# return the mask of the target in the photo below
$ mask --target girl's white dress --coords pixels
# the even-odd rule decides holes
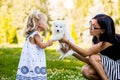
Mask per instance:
[[[31,44],[29,40],[29,38],[34,36],[35,34],[39,34],[39,32],[37,31],[32,32],[29,36],[28,36],[24,45],[22,51],[18,67],[16,78],[16,80],[45,80],[47,79],[46,68],[46,62],[45,53],[44,49],[42,49],[35,44]]]

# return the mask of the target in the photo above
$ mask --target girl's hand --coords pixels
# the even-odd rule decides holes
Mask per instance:
[[[48,46],[51,46],[53,43],[53,41],[51,40],[48,41]]]

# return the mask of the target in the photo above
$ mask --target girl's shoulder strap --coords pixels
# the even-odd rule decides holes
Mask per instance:
[[[32,37],[36,34],[40,34],[39,33],[38,31],[33,31],[30,35],[30,37]]]
[[[27,35],[26,39],[30,37],[34,37],[35,34],[39,34],[39,32],[37,31],[33,31],[31,32],[30,32],[28,36]]]

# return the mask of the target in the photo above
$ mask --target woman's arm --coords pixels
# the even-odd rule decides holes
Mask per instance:
[[[75,53],[72,55],[81,61],[85,62],[85,63],[89,64],[89,62],[88,57],[85,57],[77,53]],[[62,46],[61,49],[64,53],[68,53],[66,52],[68,51],[72,48],[65,47],[67,46]],[[60,41],[59,40],[59,42],[60,42]],[[67,44],[66,43],[66,45],[67,45]]]
[[[101,51],[103,42],[98,42],[100,43],[95,44],[90,48],[86,50],[81,48],[75,44],[71,42],[64,36],[61,40],[61,42],[63,42],[67,44],[75,51],[79,54],[84,57],[89,56],[93,54],[97,54]]]
[[[85,62],[85,63],[89,64],[89,58],[88,57],[84,57],[79,54],[75,53],[72,55],[81,61]]]

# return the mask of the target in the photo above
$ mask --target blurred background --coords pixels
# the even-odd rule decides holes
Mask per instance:
[[[0,80],[15,80],[16,76],[17,69],[22,49],[22,47],[25,41],[25,37],[23,35],[23,31],[26,25],[26,21],[29,13],[33,10],[39,10],[47,15],[48,19],[48,29],[47,31],[42,33],[44,39],[42,40],[46,41],[49,40],[52,34],[52,27],[51,22],[58,19],[64,20],[69,30],[77,45],[82,47],[83,48],[89,48],[91,44],[91,37],[89,33],[89,22],[93,16],[97,14],[102,13],[106,14],[112,17],[115,23],[116,32],[120,34],[120,0],[0,0]],[[59,45],[55,42],[52,46],[45,49],[46,54],[47,70],[47,76],[48,74],[47,80],[87,80],[81,73],[80,71],[82,67],[82,66],[87,65],[79,60],[72,56],[68,57],[61,61],[58,60],[58,59],[60,55],[56,50],[56,46]]]
[[[90,43],[91,36],[90,38],[88,29],[89,27],[88,23],[92,17],[99,13],[104,13],[109,15],[114,19],[116,27],[116,30],[119,34],[120,30],[120,27],[119,29],[120,23],[120,0],[0,0],[0,46],[4,47],[17,44],[16,46],[22,46],[24,42],[25,39],[23,35],[23,30],[26,24],[26,20],[29,13],[31,11],[35,9],[39,10],[45,13],[48,17],[48,22],[49,26],[48,27],[48,31],[45,33],[42,34],[45,36],[45,40],[48,40],[50,37],[52,33],[51,29],[51,25],[50,22],[57,19],[61,19],[65,21],[71,32],[71,34],[75,40],[77,44],[82,44],[82,46]]]

